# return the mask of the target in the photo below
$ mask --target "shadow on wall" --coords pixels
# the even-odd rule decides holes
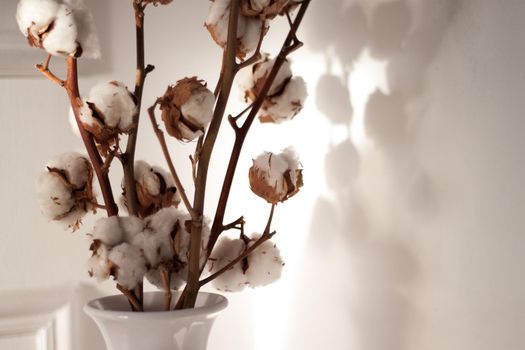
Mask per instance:
[[[340,291],[332,295],[323,289],[324,298],[319,298],[319,290],[312,286],[311,271],[299,281],[298,288],[311,302],[306,310],[303,303],[295,306],[292,314],[302,320],[315,315],[318,330],[330,349],[347,349],[349,345],[339,343],[331,338],[344,338],[360,350],[399,350],[407,348],[408,329],[417,309],[414,303],[417,292],[419,262],[409,238],[418,234],[414,222],[423,218],[430,218],[438,212],[439,206],[432,180],[418,161],[415,150],[418,134],[418,126],[425,112],[425,77],[455,10],[453,0],[397,1],[334,0],[330,1],[313,1],[304,27],[305,40],[312,49],[326,57],[327,68],[318,81],[315,94],[317,108],[334,128],[345,130],[343,140],[331,138],[325,160],[327,194],[317,199],[313,212],[306,256],[322,262],[314,268],[318,271],[334,271],[334,275],[322,277],[316,284]],[[362,106],[354,97],[360,86],[350,83],[363,58],[385,62],[386,89],[376,86]],[[356,127],[364,130],[364,141],[354,138]],[[340,67],[339,74],[334,73],[334,66]],[[298,335],[303,330],[295,329]]]

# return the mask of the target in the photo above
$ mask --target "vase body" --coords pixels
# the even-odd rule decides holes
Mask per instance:
[[[163,303],[163,292],[158,292],[144,293],[144,308],[147,312],[131,312],[126,298],[122,295],[118,295],[96,299],[85,305],[84,310],[97,324],[104,338],[108,350],[206,350],[210,330],[219,312],[228,305],[226,298],[218,294],[201,292],[198,296],[195,308],[182,310],[162,311]],[[174,293],[172,299],[174,303],[178,298],[179,293]]]

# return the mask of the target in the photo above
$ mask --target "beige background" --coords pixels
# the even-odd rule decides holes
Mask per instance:
[[[399,0],[314,0],[301,33],[305,48],[293,55],[294,71],[307,79],[310,95],[305,111],[292,122],[276,127],[256,124],[243,154],[229,212],[229,219],[246,214],[250,230],[262,230],[268,208],[249,192],[245,175],[252,156],[265,149],[277,150],[289,144],[295,144],[305,168],[305,188],[297,197],[278,207],[276,221],[277,241],[287,262],[282,281],[268,288],[230,296],[231,306],[217,321],[209,350],[231,349],[430,350],[516,350],[525,348],[525,242],[524,137],[525,25],[522,20],[525,3],[519,0]],[[67,233],[40,217],[34,194],[35,178],[47,159],[59,152],[80,148],[80,142],[69,130],[64,92],[31,72],[29,77],[0,79],[1,214],[0,293],[47,288],[74,290],[72,337],[73,349],[103,349],[95,329],[80,311],[80,305],[92,296],[113,292],[111,281],[101,287],[88,280],[84,265],[89,254],[86,236],[90,220],[80,233]],[[208,1],[175,1],[171,6],[147,9],[147,62],[158,66],[146,82],[145,105],[149,105],[168,85],[185,76],[197,75],[215,86],[221,54],[203,27]],[[80,89],[84,92],[101,79],[118,79],[132,86],[134,74],[133,18],[129,1],[87,0],[94,11],[105,57],[99,62],[86,63]],[[141,123],[138,157],[164,165],[148,123]],[[211,180],[221,180],[231,141],[231,133],[226,124],[222,127],[227,140],[218,143]],[[273,24],[266,49],[275,52],[283,38],[284,22]],[[173,141],[172,148],[188,184],[187,147]],[[230,113],[243,109],[235,91]],[[213,182],[209,198],[214,204],[219,182]],[[10,63],[5,49],[0,54],[0,67]],[[120,181],[120,170],[113,171],[116,189]],[[14,0],[1,3],[2,11]]]

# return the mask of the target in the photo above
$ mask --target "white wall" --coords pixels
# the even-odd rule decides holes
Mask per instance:
[[[525,348],[525,282],[522,271],[524,263],[525,166],[523,160],[525,121],[521,114],[525,106],[523,92],[525,52],[523,15],[525,3],[518,0],[495,1],[453,0],[354,0],[313,1],[302,32],[305,48],[293,55],[295,71],[308,80],[310,95],[305,111],[290,123],[277,127],[256,125],[241,162],[229,217],[247,214],[250,231],[262,228],[268,208],[249,192],[244,174],[252,156],[266,148],[278,149],[290,143],[296,144],[305,168],[305,188],[297,197],[278,207],[275,226],[287,265],[281,282],[268,288],[230,296],[231,306],[218,321],[213,332],[211,350],[232,349],[430,350],[437,349],[515,350]],[[81,146],[68,129],[66,100],[61,90],[36,76],[30,79],[0,79],[2,173],[0,212],[4,225],[0,247],[0,291],[48,287],[86,283],[84,261],[89,254],[84,232],[69,235],[40,217],[34,194],[34,181],[45,160],[56,153]],[[171,6],[149,9],[146,20],[148,62],[158,66],[146,83],[145,106],[169,84],[186,75],[198,75],[214,86],[221,54],[203,27],[207,2],[174,1]],[[84,92],[99,79],[119,79],[132,86],[134,73],[133,20],[128,1],[91,0],[101,33],[105,59],[90,66],[81,88]],[[163,164],[148,123],[141,124],[138,157]],[[92,326],[78,313],[79,325],[91,328],[74,333],[78,350],[90,339],[89,349],[99,348]],[[230,144],[218,146],[213,179],[221,177]],[[101,292],[92,283],[76,296],[76,305]],[[182,167],[186,165],[186,147],[174,142],[172,148]],[[282,21],[275,26],[267,49],[277,49]],[[213,184],[209,198],[215,199],[219,185]],[[239,100],[231,104],[231,113],[241,109]],[[110,282],[102,292],[112,292]]]

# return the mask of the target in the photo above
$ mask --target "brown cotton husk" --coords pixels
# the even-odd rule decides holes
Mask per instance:
[[[204,126],[194,123],[183,115],[180,108],[189,100],[192,95],[207,89],[203,80],[198,80],[197,77],[180,79],[174,86],[168,86],[168,87],[165,93],[159,100],[160,108],[162,112],[161,116],[168,134],[182,141],[189,141],[183,131],[188,129],[193,133],[201,131],[202,133],[204,130]]]
[[[253,165],[249,170],[249,181],[251,190],[258,196],[264,199],[269,203],[274,204],[285,201],[296,194],[303,185],[302,174],[301,168],[296,170],[296,183],[294,184],[291,178],[291,170],[289,170],[283,174],[283,190],[279,192],[276,187],[269,185],[266,179],[266,173]]]

